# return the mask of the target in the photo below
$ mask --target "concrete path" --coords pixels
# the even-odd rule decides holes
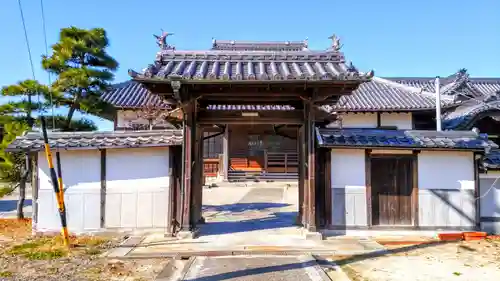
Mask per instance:
[[[188,269],[185,275],[181,280],[188,281],[214,281],[218,280],[259,281],[281,281],[306,281],[310,280],[317,281],[330,280],[318,265],[315,260],[307,256],[291,257],[278,257],[260,256],[251,257],[239,256],[237,257],[197,257]]]
[[[4,197],[0,198],[0,218],[17,218],[17,211],[16,213],[18,198],[19,200],[19,193],[17,188],[14,192]],[[26,187],[26,199],[24,205],[24,216],[29,219],[32,215],[32,191],[30,187]]]
[[[145,236],[138,245],[124,252],[126,257],[133,258],[160,256],[235,256],[245,254],[299,255],[304,254],[355,254],[371,252],[383,249],[380,245],[373,245],[362,239],[330,239],[322,241],[306,240],[300,227],[294,225],[297,213],[298,191],[296,187],[291,187],[274,183],[249,187],[220,188],[206,189],[204,193],[204,202],[203,213],[207,223],[201,226],[199,237],[194,239],[178,239],[164,236],[162,232],[155,233]]]

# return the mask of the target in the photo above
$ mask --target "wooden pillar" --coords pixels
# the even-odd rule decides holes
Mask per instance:
[[[315,140],[314,107],[312,101],[306,101],[304,105],[304,109],[306,117],[305,124],[305,129],[307,153],[307,192],[306,190],[307,198],[307,210],[308,208],[307,216],[308,214],[307,224],[306,228],[311,232],[316,232],[317,228],[316,205],[316,182],[315,177],[316,173],[315,168],[316,164],[315,155],[316,148],[315,144]]]
[[[297,139],[297,147],[299,164],[298,167],[298,215],[296,221],[296,225],[304,225],[303,217],[304,211],[304,186],[305,166],[303,148],[304,141],[303,126],[297,129],[297,134],[298,138]]]
[[[224,134],[223,139],[223,170],[224,168],[223,175],[223,179],[224,181],[228,181],[229,161],[229,125],[226,125]]]
[[[328,227],[332,225],[333,214],[333,210],[332,183],[331,185],[332,177],[331,163],[332,159],[332,153],[331,149],[326,149],[323,153],[325,154],[324,161],[325,161],[324,166],[324,173],[325,181],[324,179],[325,195],[325,226]]]
[[[192,229],[192,192],[192,179],[193,171],[192,167],[194,147],[196,132],[196,128],[194,125],[194,104],[192,103],[184,106],[184,115],[183,138],[183,149],[182,153],[183,163],[183,181],[181,190],[182,210],[181,232],[190,232]]]
[[[304,123],[299,130],[299,137],[300,141],[299,148],[300,148],[299,153],[299,189],[303,192],[299,193],[300,199],[301,218],[301,222],[302,226],[306,227],[308,223],[308,193],[307,188],[308,184],[307,177],[307,152],[305,128],[306,126]]]
[[[193,207],[195,208],[195,223],[197,224],[204,223],[205,221],[202,215],[203,193],[204,175],[203,171],[204,167],[203,160],[203,129],[201,126],[197,126],[196,130],[196,156],[194,166],[196,170],[195,177],[194,179],[196,184],[193,188],[194,195],[195,199],[193,203]]]
[[[38,156],[39,154],[35,152],[31,158],[32,158],[31,176],[32,194],[32,232],[35,233],[37,228],[38,216],[38,201],[39,187],[39,183]]]
[[[480,175],[479,177],[480,157],[475,153],[473,153],[474,169],[474,197],[473,197],[475,200],[474,204],[475,208],[475,226],[478,231],[481,227],[481,200],[482,200],[480,192]]]
[[[107,172],[106,165],[107,160],[106,153],[106,149],[101,149],[103,150],[100,150],[100,200],[100,227],[105,229],[106,225],[105,221],[106,213],[106,182],[107,184],[106,175],[106,170]]]

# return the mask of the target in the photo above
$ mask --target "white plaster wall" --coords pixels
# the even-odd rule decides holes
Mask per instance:
[[[168,148],[135,148],[133,149],[111,149],[107,151],[106,172],[107,183],[106,184],[106,195],[105,226],[108,228],[150,228],[165,227],[167,210],[169,204],[168,200],[169,178],[169,157]]]
[[[347,113],[342,115],[342,128],[377,128],[377,113]],[[412,113],[382,113],[380,118],[381,126],[395,126],[399,129],[412,129],[413,126],[412,121]],[[338,124],[332,124],[328,127],[338,127]]]
[[[332,169],[331,174],[331,180],[332,188],[365,188],[366,181],[365,178],[365,151],[361,149],[332,149],[331,154],[331,165]]]
[[[422,151],[418,156],[418,181],[420,190],[435,189],[453,189],[457,190],[464,189],[468,189],[473,190],[475,181],[474,178],[474,160],[473,152],[433,151]]]
[[[411,113],[382,113],[381,116],[381,126],[395,126],[399,129],[411,129],[413,128],[412,115]]]
[[[474,197],[474,188],[475,184],[474,173],[474,157],[472,152],[454,152],[422,151],[418,157],[419,215],[419,225],[425,227],[444,227],[465,229],[474,227],[476,223],[476,203]]]
[[[365,151],[361,149],[332,149],[331,154],[331,170],[332,206],[332,224],[335,226],[367,226],[366,192],[365,169]]]
[[[481,223],[482,230],[491,233],[496,234],[500,234],[500,172],[494,171],[490,171],[486,174],[480,174],[480,213],[482,218],[485,218]],[[496,218],[493,220],[491,219]]]
[[[418,157],[419,213],[419,226],[426,227],[461,228],[465,229],[475,226],[475,202],[473,197],[474,181],[474,165],[472,152],[448,152],[422,151]],[[366,182],[365,173],[365,151],[360,149],[332,149],[331,154],[332,214],[332,226],[367,226]]]
[[[169,177],[169,157],[168,148],[128,148],[124,149],[107,149],[106,170],[107,181],[106,186],[105,227],[125,229],[165,227],[168,207]],[[69,232],[75,233],[90,232],[100,230],[101,209],[100,154],[99,150],[86,150],[84,151],[61,151],[61,160],[62,174],[65,190],[65,201]],[[60,231],[60,220],[55,197],[52,186],[46,157],[44,153],[39,153],[39,180],[38,221],[36,228],[38,232],[55,231]]]
[[[65,193],[65,200],[68,228],[71,232],[82,232],[98,230],[100,227],[100,152],[96,150],[89,150],[87,151],[60,151],[61,161],[62,175]],[[38,154],[39,193],[38,206],[38,222],[36,226],[37,231],[59,231],[61,226],[60,219],[57,207],[57,201],[54,193],[47,160],[44,152]],[[53,156],[55,166],[55,152]]]
[[[357,113],[359,114],[352,113],[342,114],[342,127],[345,128],[375,128],[377,125],[377,118],[375,113]]]

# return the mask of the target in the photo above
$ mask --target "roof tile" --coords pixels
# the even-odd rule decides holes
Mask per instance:
[[[171,105],[166,102],[161,96],[154,94],[144,87],[139,82],[132,81],[125,82],[113,85],[112,89],[102,95],[102,99],[116,107],[121,108],[142,108],[147,105],[150,104],[156,107],[166,109],[171,109]]]
[[[499,147],[492,142],[488,140],[486,135],[478,134],[472,131],[427,131],[364,129],[318,129],[317,131],[320,142],[320,146],[327,147],[369,147],[392,148],[421,149],[471,150],[487,150]]]
[[[58,132],[48,133],[50,148],[57,149],[74,150],[81,149],[125,148],[136,147],[163,147],[175,145],[181,145],[183,139],[181,130],[157,130],[153,131],[126,131],[104,132]],[[7,147],[6,151],[42,151],[44,148],[44,142],[41,134],[37,132],[31,132],[23,136],[18,137]]]

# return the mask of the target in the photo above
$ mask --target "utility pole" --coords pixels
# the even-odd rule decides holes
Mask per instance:
[[[436,104],[435,103],[436,111],[436,130],[438,131],[442,131],[441,111],[441,105],[440,86],[440,78],[438,75],[435,80],[435,92],[436,96],[435,100]]]

